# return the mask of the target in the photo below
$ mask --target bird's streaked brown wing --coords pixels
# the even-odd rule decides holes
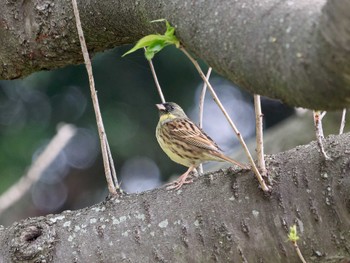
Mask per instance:
[[[174,119],[164,124],[168,126],[169,133],[172,137],[185,143],[191,145],[204,149],[216,151],[222,151],[215,142],[198,127],[198,126],[188,119]]]

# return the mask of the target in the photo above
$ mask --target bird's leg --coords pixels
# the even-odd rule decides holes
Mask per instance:
[[[200,171],[196,169],[198,168],[194,168],[192,171],[192,175],[197,178],[198,177],[201,175],[203,175],[199,172]]]
[[[193,180],[191,179],[187,179],[188,175],[195,169],[195,166],[193,165],[189,167],[189,169],[176,180],[175,181],[168,184],[166,185],[170,185],[165,189],[169,190],[176,189],[174,190],[179,190],[182,186],[184,184],[188,184],[193,182]]]

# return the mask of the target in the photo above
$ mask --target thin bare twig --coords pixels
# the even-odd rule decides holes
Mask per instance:
[[[120,187],[120,183],[119,185],[118,181],[114,164],[114,161],[111,152],[108,140],[105,141],[107,146],[108,156],[110,164],[112,176],[114,184],[115,187],[117,191],[121,192],[123,190]]]
[[[76,0],[72,0],[72,2],[76,23],[78,34],[86,68],[88,74],[91,96],[95,113],[98,130],[100,141],[102,154],[105,173],[109,191],[113,195],[117,195],[118,183],[114,184],[113,179],[111,173],[111,167],[114,166],[113,161],[110,160],[108,155],[109,147],[107,142],[106,144],[107,138],[100,110],[99,105],[97,94],[95,87],[94,79],[92,69],[91,62],[88,51],[81,24],[80,18],[79,11]]]
[[[258,165],[260,169],[262,176],[266,176],[268,174],[267,173],[264,156],[263,132],[263,115],[261,109],[261,104],[260,95],[255,94],[254,97],[254,103],[256,119],[256,139],[257,149],[256,147],[257,153]]]
[[[160,85],[154,68],[152,60],[150,60],[152,59],[148,60],[151,70],[156,86],[161,99],[161,102],[164,103],[166,102]],[[147,49],[145,48],[144,48],[145,50]]]
[[[293,242],[293,244],[298,255],[298,256],[302,262],[303,263],[307,263],[307,262],[303,256],[300,249],[299,248],[298,244],[296,243],[298,242]]]
[[[292,227],[291,225],[288,235],[288,240],[291,241],[296,251],[298,256],[302,262],[302,263],[306,263],[306,260],[305,260],[297,243],[297,242],[300,238],[297,233],[297,228],[295,224]]]
[[[330,158],[326,153],[323,144],[322,140],[324,139],[324,136],[322,124],[322,118],[325,116],[326,112],[314,111],[313,112],[314,121],[316,136],[318,145],[322,154],[326,160],[330,160]]]
[[[23,176],[5,192],[0,196],[0,214],[17,201],[29,190],[34,183],[38,181],[43,173],[51,164],[57,157],[70,140],[76,133],[76,129],[73,125],[65,124],[58,128],[58,132],[52,139],[41,154],[39,155],[27,171],[26,175]]]
[[[205,83],[204,81],[200,97],[199,106],[199,127],[202,128],[203,126],[203,118],[204,104],[205,98],[207,87],[206,81]],[[212,69],[213,68],[209,67],[207,72],[206,79],[209,80],[212,70]]]
[[[339,131],[339,136],[341,133],[342,135],[345,127],[346,119],[345,120],[346,114],[346,109],[343,109],[342,114],[341,123]]]
[[[200,97],[199,104],[199,127],[202,128],[203,128],[203,116],[204,106],[205,96],[207,88],[207,85],[205,81],[203,84],[203,85]],[[206,79],[209,80],[212,70],[212,69],[213,68],[209,67],[207,72]],[[201,163],[198,168],[199,168],[199,171],[202,175],[203,171],[203,166]]]
[[[214,100],[218,105],[224,114],[226,118],[236,134],[248,158],[250,162],[257,179],[259,182],[263,191],[269,191],[269,188],[268,188],[259,171],[256,166],[247,146],[238,130],[228,114],[224,108],[216,93],[210,83],[206,78],[198,63],[187,51],[183,46],[180,46],[180,50],[187,56],[196,68],[199,74],[203,80],[207,85],[211,93]]]

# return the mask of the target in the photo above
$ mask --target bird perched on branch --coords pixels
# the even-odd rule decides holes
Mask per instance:
[[[171,183],[167,189],[180,189],[183,184],[187,184],[193,182],[188,177],[191,171],[195,170],[201,163],[208,161],[226,161],[245,169],[249,169],[248,167],[224,155],[218,146],[205,132],[189,119],[181,107],[175,103],[171,102],[167,102],[162,104],[156,104],[159,111],[160,118],[156,130],[156,137],[160,146],[170,159],[189,168],[188,170],[175,181]]]

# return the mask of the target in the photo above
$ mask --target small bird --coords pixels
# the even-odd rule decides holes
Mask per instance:
[[[194,170],[202,163],[208,161],[226,161],[236,165],[244,169],[250,169],[245,165],[240,163],[224,155],[218,146],[205,132],[189,119],[181,107],[175,103],[170,102],[160,104],[156,104],[159,111],[160,118],[156,130],[156,137],[160,146],[169,157],[173,161],[190,168],[185,173],[180,176],[177,180],[171,183],[167,189],[180,189],[182,185],[191,183],[194,180],[188,179],[190,172]]]

